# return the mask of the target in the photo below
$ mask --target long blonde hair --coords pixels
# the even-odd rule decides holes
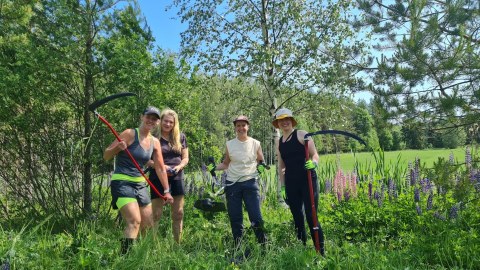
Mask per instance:
[[[182,147],[180,139],[180,131],[178,115],[176,112],[168,108],[163,110],[162,111],[160,115],[160,120],[163,121],[163,118],[167,115],[171,115],[174,119],[174,125],[168,137],[169,146],[173,149],[173,151],[177,153],[181,153]],[[152,132],[153,135],[159,139],[161,138],[162,134],[162,124],[160,123]]]

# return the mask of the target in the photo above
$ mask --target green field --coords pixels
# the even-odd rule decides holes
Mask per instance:
[[[465,148],[458,148],[456,149],[438,149],[416,150],[404,150],[400,151],[384,152],[385,165],[392,166],[398,163],[402,167],[407,167],[409,162],[414,162],[416,158],[420,159],[421,164],[427,167],[431,167],[435,161],[436,161],[440,158],[448,159],[452,152],[455,160],[459,163],[463,163],[465,156]],[[320,155],[319,165],[320,167],[335,164],[337,160],[344,171],[349,171],[353,170],[356,159],[361,164],[375,164],[375,158],[373,152],[363,152],[361,153],[348,153],[336,154]],[[379,154],[377,151],[377,158]]]

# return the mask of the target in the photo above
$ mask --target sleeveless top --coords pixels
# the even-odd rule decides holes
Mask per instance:
[[[132,161],[129,157],[126,151],[122,151],[116,155],[114,175],[112,175],[112,180],[120,180],[136,182],[141,182],[145,181],[145,180],[141,173],[137,169]],[[134,140],[132,144],[127,147],[127,148],[140,167],[142,169],[152,156],[154,143],[153,136],[149,134],[151,140],[150,144],[150,148],[146,151],[141,145],[139,139],[139,132],[137,127],[134,131]]]
[[[260,143],[258,140],[248,137],[246,141],[242,142],[236,138],[229,141],[228,140],[226,144],[229,155],[230,161],[227,171],[227,180],[231,182],[242,182],[257,177],[258,173],[256,169],[257,163],[257,153],[260,147]]]
[[[160,136],[159,140],[160,140],[161,147],[164,164],[168,166],[173,168],[181,163],[182,157],[181,153],[178,153],[174,151],[167,140]],[[169,179],[176,180],[180,180],[184,179],[184,170],[182,169],[174,176],[169,176]],[[182,150],[188,148],[186,137],[184,133],[180,133],[180,141],[182,146]],[[150,180],[157,180],[159,179],[154,169],[150,174]]]
[[[292,132],[291,137],[288,141],[285,142],[284,143],[280,137],[279,146],[279,150],[281,157],[284,162],[285,166],[285,179],[288,180],[294,178],[303,179],[307,179],[307,172],[304,167],[305,163],[305,146],[298,141],[297,131],[296,129]]]

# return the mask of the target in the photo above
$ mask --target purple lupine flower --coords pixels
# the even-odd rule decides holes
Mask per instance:
[[[445,216],[441,215],[438,211],[435,211],[433,215],[435,218],[445,221],[446,220]]]
[[[376,191],[374,193],[374,197],[377,201],[378,207],[382,207],[383,203],[383,195],[380,193]]]
[[[368,183],[368,195],[370,202],[372,199],[372,189],[373,185],[371,181]]]
[[[389,177],[388,184],[388,190],[389,200],[391,201],[393,197],[394,191],[394,181],[390,178]]]
[[[472,164],[472,158],[471,154],[470,149],[469,147],[466,148],[465,157],[465,163],[467,168],[470,169]]]
[[[426,208],[427,210],[431,210],[433,207],[433,192],[430,192],[430,193],[427,199],[427,204]]]
[[[348,202],[350,198],[350,194],[349,189],[346,189],[344,193],[344,196],[345,202]]]
[[[397,190],[396,185],[397,184],[393,183],[393,195],[396,200],[398,198],[398,194]]]
[[[325,192],[326,194],[330,193],[332,188],[332,184],[330,180],[328,178],[325,183]]]
[[[414,193],[414,202],[419,202],[420,200],[420,192],[418,188],[416,187],[415,186]]]
[[[418,215],[422,215],[422,211],[421,207],[417,204],[416,205],[416,211]]]
[[[456,219],[458,216],[458,207],[457,205],[453,205],[450,210],[449,213],[449,218],[452,219]]]
[[[339,169],[336,173],[334,180],[333,190],[337,195],[338,200],[340,203],[342,194],[344,191],[344,177],[343,172]]]
[[[412,168],[410,171],[410,186],[414,186],[415,184],[415,178],[416,178],[415,176],[415,172]]]
[[[421,180],[420,179],[420,183],[419,181],[421,188],[422,186],[422,192],[425,193],[429,193],[427,192],[431,191],[432,187],[432,183],[429,178],[425,178]]]
[[[355,198],[357,195],[357,178],[356,174],[352,173],[351,175],[350,173],[349,181],[350,179],[349,184],[350,189],[352,192],[352,194]]]
[[[411,186],[412,181],[413,177],[413,167],[411,162],[408,162],[408,168],[407,170],[408,174],[406,176],[406,182],[405,180],[407,188],[410,186]]]
[[[449,155],[449,163],[450,165],[454,165],[454,155],[452,151]]]
[[[475,180],[473,184],[476,191],[479,192],[480,192],[480,172],[477,172],[475,176]]]
[[[417,158],[416,157],[414,167],[411,173],[410,185],[413,186],[416,184],[420,174],[420,167],[419,169],[420,164],[420,160]]]
[[[201,167],[201,171],[205,173],[207,169],[206,165],[203,163],[202,163]]]

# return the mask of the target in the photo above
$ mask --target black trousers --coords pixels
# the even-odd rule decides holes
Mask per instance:
[[[297,238],[305,244],[306,242],[305,218],[306,218],[310,231],[311,237],[315,244],[314,228],[313,230],[314,224],[313,220],[309,186],[306,177],[296,178],[290,177],[286,177],[285,186],[286,195],[289,207],[293,217],[297,235]],[[315,209],[318,210],[318,186],[317,177],[315,171],[312,171],[312,184],[314,196],[314,201]],[[321,253],[324,254],[324,234],[317,217],[318,231],[321,249]]]

